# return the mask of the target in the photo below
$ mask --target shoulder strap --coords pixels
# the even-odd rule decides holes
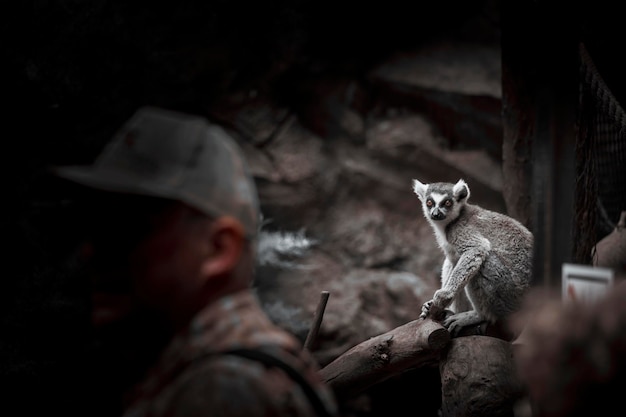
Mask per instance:
[[[231,354],[255,360],[271,366],[277,367],[283,370],[289,377],[300,385],[316,412],[318,416],[330,417],[333,416],[328,410],[318,395],[302,374],[286,363],[275,356],[268,353],[262,350],[256,349],[250,349],[240,348],[219,352],[223,354]]]

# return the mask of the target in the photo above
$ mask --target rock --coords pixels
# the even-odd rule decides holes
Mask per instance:
[[[380,96],[389,104],[407,106],[417,111],[425,113],[455,149],[483,149],[493,158],[499,161],[502,157],[502,136],[500,66],[500,52],[498,46],[471,43],[442,41],[429,44],[409,52],[401,52],[371,71],[370,76],[372,83],[378,87]]]

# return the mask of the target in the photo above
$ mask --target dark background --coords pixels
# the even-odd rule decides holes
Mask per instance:
[[[252,89],[300,112],[302,124],[317,127],[306,111],[316,92],[309,87],[316,80],[331,77],[362,79],[371,67],[397,51],[408,49],[435,38],[469,39],[492,44],[500,41],[498,1],[405,2],[397,0],[370,3],[327,1],[198,1],[158,2],[32,0],[3,4],[1,19],[4,114],[0,184],[3,195],[0,228],[3,239],[3,273],[0,279],[0,376],[7,407],[19,407],[19,415],[57,411],[67,415],[89,415],[88,368],[85,361],[87,321],[84,283],[69,273],[77,261],[70,256],[81,231],[67,228],[67,220],[81,214],[68,202],[64,186],[48,178],[44,170],[48,165],[90,162],[119,125],[141,105],[149,104],[206,115],[231,104],[239,95]],[[580,8],[581,32],[608,84],[619,99],[623,90],[619,17],[610,6],[595,2],[592,7],[578,3],[568,6]],[[543,1],[554,21],[554,31],[560,30],[559,6]],[[528,63],[540,70],[542,62]]]
[[[374,3],[323,1],[197,1],[155,2],[34,0],[3,5],[1,24],[5,113],[0,188],[4,196],[0,218],[0,231],[3,237],[3,271],[0,281],[0,373],[4,406],[13,415],[59,412],[64,415],[94,415],[98,405],[93,403],[96,394],[90,391],[91,364],[87,359],[88,322],[85,282],[81,281],[73,251],[82,231],[68,226],[84,213],[70,200],[71,191],[45,174],[47,165],[91,162],[111,135],[140,105],[149,104],[206,115],[231,103],[233,98],[252,89],[302,113],[302,121],[306,126],[308,104],[316,94],[310,83],[329,77],[361,79],[373,65],[395,52],[439,36],[469,36],[489,42],[497,42],[497,11],[490,2],[424,2],[417,11],[412,4],[395,0]],[[463,26],[473,16],[492,23],[487,29]]]

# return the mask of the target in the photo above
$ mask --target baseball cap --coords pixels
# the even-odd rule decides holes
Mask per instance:
[[[212,217],[229,215],[241,221],[247,235],[251,237],[256,236],[260,215],[257,191],[239,146],[225,130],[202,117],[148,106],[139,109],[116,133],[91,166],[63,166],[51,168],[53,174],[79,184],[104,191],[159,197],[183,202]]]

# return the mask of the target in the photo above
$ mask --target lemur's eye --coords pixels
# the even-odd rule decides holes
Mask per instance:
[[[445,207],[451,207],[452,205],[452,201],[448,199],[449,200],[444,201],[446,202],[444,203]]]
[[[433,200],[429,199],[426,202],[427,207],[432,207],[434,203],[433,204]]]

